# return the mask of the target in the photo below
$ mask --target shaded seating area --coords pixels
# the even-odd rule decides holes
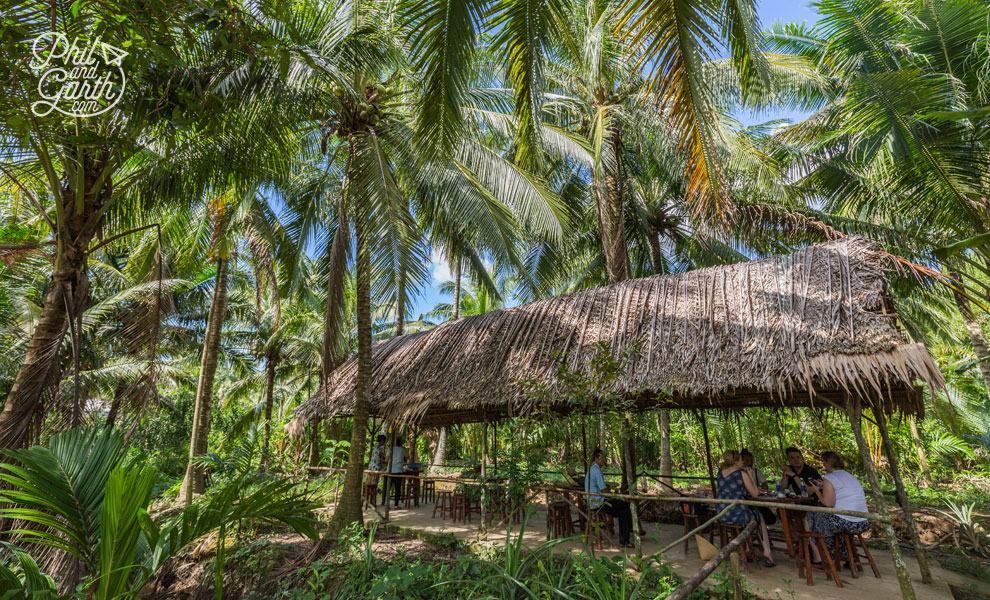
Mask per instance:
[[[923,416],[922,387],[940,388],[945,382],[923,345],[909,343],[897,325],[897,315],[887,291],[886,271],[900,264],[865,239],[850,237],[782,256],[676,274],[637,279],[444,323],[433,329],[375,343],[371,413],[387,421],[429,427],[527,417],[537,411],[568,414],[575,409],[567,398],[553,396],[558,360],[579,372],[587,371],[595,354],[605,348],[621,361],[623,375],[602,392],[602,397],[624,396],[623,411],[659,408],[696,410],[703,420],[705,410],[733,411],[753,407],[775,408],[808,407],[831,409],[848,420],[857,442],[877,511],[871,518],[882,524],[900,581],[910,586],[872,460],[860,424],[864,409],[870,411],[882,436],[900,497],[904,489],[887,433],[886,416],[895,413]],[[345,416],[352,412],[357,361],[352,358],[335,371],[327,386],[294,413],[299,420]],[[551,393],[539,405],[523,381],[540,381]],[[611,404],[593,402],[582,409],[591,412],[615,410]],[[567,532],[565,521],[556,515],[547,519],[549,536],[554,522]],[[622,464],[634,490],[636,465]]]

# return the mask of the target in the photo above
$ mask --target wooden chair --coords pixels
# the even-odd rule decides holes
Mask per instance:
[[[700,516],[697,511],[697,507],[695,503],[682,502],[681,507],[684,524],[683,534],[685,535],[690,531],[701,525]],[[708,536],[710,542],[714,542],[714,528],[710,525],[707,530]],[[684,540],[684,552],[687,556],[690,538]]]
[[[802,528],[798,533],[799,541],[798,572],[800,576],[806,576],[808,585],[814,585],[813,578],[813,570],[823,571],[828,579],[833,579],[838,587],[842,588],[843,584],[830,554],[825,544],[825,536],[820,533],[807,531]],[[810,544],[816,544],[822,560],[822,565],[812,565],[812,553],[809,547]]]
[[[718,522],[719,528],[720,545],[723,547],[742,533],[745,527],[726,523]],[[753,547],[751,537],[747,536],[742,542],[739,547],[739,551],[743,570],[748,570],[748,563],[752,561],[756,555],[755,550]]]
[[[453,490],[435,490],[436,497],[432,517],[436,518],[437,509],[439,508],[441,515],[441,519],[447,519],[447,512],[453,513]]]
[[[565,501],[559,501],[551,504],[549,508],[550,516],[552,537],[562,538],[575,536],[574,523],[571,516],[569,503]]]
[[[857,578],[864,570],[860,558],[865,559],[870,565],[876,578],[881,578],[878,567],[871,554],[861,534],[854,534],[846,532],[833,535],[833,541],[835,549],[834,561],[840,571],[842,549],[845,550],[847,559],[849,560],[849,566],[852,578]],[[859,548],[856,547],[855,539],[859,541]],[[864,554],[858,553],[861,548]]]
[[[586,545],[593,528],[597,539],[597,549],[602,550],[602,529],[606,529],[606,537],[611,545],[613,545],[611,539],[614,534],[613,523],[613,518],[610,514],[597,510],[592,510],[589,512],[590,518],[586,520],[586,524],[584,532],[584,538]]]

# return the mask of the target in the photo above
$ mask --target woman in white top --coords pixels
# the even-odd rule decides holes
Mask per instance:
[[[808,493],[816,496],[824,506],[845,510],[861,512],[868,512],[865,493],[861,484],[853,475],[844,470],[845,463],[837,453],[828,451],[822,454],[822,459],[826,473],[823,480],[811,483],[808,488]],[[840,533],[862,533],[870,529],[870,522],[866,518],[823,513],[807,513],[808,530],[824,534],[826,545],[830,552],[834,554],[834,546],[833,535]],[[814,560],[819,562],[821,558],[815,545],[811,545]]]

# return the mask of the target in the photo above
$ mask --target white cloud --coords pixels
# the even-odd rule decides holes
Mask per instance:
[[[453,276],[450,270],[450,266],[439,251],[433,250],[430,259],[430,270],[434,286],[438,286],[444,282],[453,280]]]

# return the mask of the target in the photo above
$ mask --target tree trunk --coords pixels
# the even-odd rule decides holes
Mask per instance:
[[[404,268],[400,267],[397,285],[397,312],[395,336],[401,336],[404,332],[406,295],[405,291],[406,279]]]
[[[636,487],[636,465],[634,435],[634,425],[631,413],[627,413],[622,421],[623,447],[623,453],[624,461],[622,467],[624,478],[628,484],[628,489],[626,493],[633,494],[639,493]],[[640,532],[640,523],[638,515],[638,501],[630,499],[629,503],[632,525],[632,535],[637,559],[642,559],[642,548]]]
[[[38,320],[26,349],[24,359],[18,371],[0,416],[0,448],[11,449],[26,447],[37,441],[35,434],[44,411],[43,390],[51,384],[57,384],[58,356],[69,325],[68,315],[78,316],[84,308],[89,286],[86,252],[99,226],[92,218],[102,205],[106,194],[105,189],[98,194],[87,194],[78,210],[75,203],[76,194],[71,186],[67,185],[63,188],[60,200],[67,216],[65,223],[59,223],[60,233],[57,239],[54,269]],[[93,167],[86,171],[84,183],[87,190],[95,184],[99,170]]]
[[[624,223],[625,182],[620,158],[622,150],[621,132],[615,124],[607,142],[611,147],[614,157],[613,166],[604,166],[603,180],[596,183],[597,210],[603,250],[609,283],[617,283],[631,278],[631,270],[627,250]]]
[[[434,466],[441,467],[445,466],[447,446],[447,427],[443,425],[440,429],[439,434],[436,451],[434,456],[433,463]]]
[[[661,481],[665,483],[669,486],[673,486],[672,473],[672,465],[670,441],[670,409],[659,409],[658,415],[660,438],[660,477]]]
[[[659,409],[658,414],[658,422],[660,437],[660,480],[672,487],[672,467],[670,437],[670,409]],[[647,238],[651,249],[654,271],[658,276],[664,274],[661,248],[659,238],[659,232],[651,231]]]
[[[913,442],[917,452],[919,461],[919,465],[923,482],[926,486],[931,484],[931,477],[923,443],[920,437],[915,418],[912,415],[907,417],[908,422]]]
[[[218,258],[213,297],[209,313],[201,358],[201,363],[195,401],[189,455],[186,472],[180,492],[186,506],[192,503],[192,495],[204,492],[203,471],[193,465],[193,458],[206,453],[212,406],[213,385],[217,366],[222,328],[227,310],[227,279],[228,263],[226,259]]]
[[[361,218],[356,218],[354,224],[357,241],[356,280],[356,304],[358,337],[357,372],[355,387],[355,404],[347,468],[341,495],[328,529],[328,535],[335,538],[348,525],[355,522],[363,524],[363,516],[361,492],[370,405],[373,363],[372,358],[372,334],[370,277],[371,273],[369,245]]]
[[[958,310],[963,319],[969,335],[971,344],[975,353],[986,390],[990,395],[990,357],[980,323],[975,316],[967,299],[957,291],[953,290],[953,296]],[[956,271],[949,269],[950,276],[956,279],[961,279]]]
[[[886,416],[881,408],[873,411],[882,439],[884,451],[887,456],[890,471],[895,483],[897,501],[902,509],[904,517],[907,523],[921,574],[923,583],[932,584],[932,577],[926,554],[918,533],[913,511],[913,507],[907,494],[901,476],[897,458],[889,433]]]
[[[461,274],[461,260],[459,255],[451,266],[454,276],[454,293],[452,309],[452,319],[458,319],[460,310]],[[433,461],[434,466],[442,467],[446,465],[447,442],[447,427],[443,425],[440,429],[436,452]]]
[[[322,423],[322,419],[313,419],[310,423],[310,441],[308,457],[308,465],[311,467],[315,467],[319,465],[321,452],[321,447],[320,430]]]
[[[458,256],[452,266],[454,270],[454,282],[455,282],[453,303],[452,310],[452,318],[455,320],[459,318],[460,309],[459,302],[460,304],[461,284],[461,258]]]
[[[266,385],[264,435],[261,457],[262,466],[270,463],[270,454],[271,424],[274,394],[275,372],[275,356],[268,356],[266,359]]]
[[[857,444],[863,464],[869,486],[874,497],[876,511],[885,521],[882,527],[890,550],[903,600],[914,600],[915,594],[893,526],[890,521],[890,516],[878,476],[875,469],[872,454],[863,434],[860,420],[861,416],[861,406],[859,400],[848,395],[846,399],[846,410]]]

